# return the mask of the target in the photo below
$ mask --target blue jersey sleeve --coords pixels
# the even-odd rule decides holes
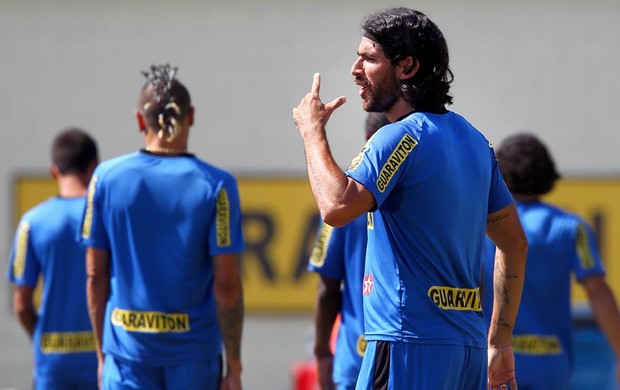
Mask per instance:
[[[490,151],[492,164],[491,179],[488,204],[488,215],[504,208],[514,202],[511,194],[506,185],[501,173],[492,147],[490,146]]]
[[[573,265],[576,279],[580,280],[588,276],[595,275],[600,275],[605,273],[604,269],[592,230],[586,223],[580,220],[576,227],[576,233],[574,247],[574,252]]]
[[[242,231],[240,199],[236,180],[232,175],[228,175],[222,181],[215,195],[215,215],[209,230],[210,255],[214,255],[226,253],[239,253],[243,251],[244,245]]]
[[[40,270],[40,265],[33,250],[31,238],[32,231],[32,227],[29,221],[22,219],[17,229],[11,250],[9,264],[7,272],[7,279],[18,285],[35,287],[37,283]]]
[[[414,155],[414,148],[418,145],[418,141],[407,130],[401,123],[392,123],[381,128],[366,144],[361,152],[352,162],[346,173],[346,175],[357,181],[369,190],[374,197],[378,208],[403,176],[410,169]]]
[[[309,260],[308,269],[310,271],[335,280],[340,280],[344,279],[344,263],[345,259],[344,252],[344,237],[342,228],[334,228],[322,222]]]
[[[101,179],[96,169],[88,187],[87,198],[81,226],[81,235],[80,239],[83,245],[103,249],[110,249],[109,239],[103,221],[103,208],[105,195],[104,188],[104,183]]]

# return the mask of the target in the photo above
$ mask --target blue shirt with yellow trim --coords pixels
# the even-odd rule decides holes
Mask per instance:
[[[343,227],[335,228],[323,223],[320,228],[314,248],[309,262],[308,269],[331,279],[342,281],[342,296],[341,319],[338,331],[333,367],[333,379],[336,384],[352,386],[356,384],[365,348],[362,297],[362,286],[367,237],[367,216],[364,214]]]
[[[486,335],[480,302],[479,290],[487,215],[509,205],[513,201],[499,172],[493,150],[484,136],[462,117],[452,112],[433,114],[419,112],[381,128],[367,143],[346,174],[366,187],[376,199],[377,210],[371,214],[363,291],[364,299],[365,333],[367,339],[419,343],[464,345],[486,348]]]
[[[84,264],[85,250],[77,241],[82,213],[85,203],[85,197],[66,198],[52,197],[24,214],[17,229],[11,251],[7,279],[17,285],[35,288],[40,277],[42,281],[40,305],[38,309],[38,318],[33,336],[34,366],[34,378],[62,379],[68,381],[97,381],[97,362],[95,352],[95,343],[86,303],[86,276]]]
[[[554,387],[558,382],[569,378],[572,364],[571,319],[570,297],[571,275],[579,280],[592,275],[605,275],[594,235],[590,227],[579,217],[554,206],[539,201],[529,202],[516,201],[516,205],[529,245],[523,291],[519,311],[513,333],[513,347],[517,372],[527,372],[519,377],[519,384]],[[484,292],[483,307],[487,324],[489,326],[493,303],[493,276],[495,245],[487,239],[484,267]]]
[[[142,151],[119,157],[100,164],[95,171],[89,187],[88,199],[82,225],[82,241],[87,246],[109,250],[111,254],[110,272],[111,284],[104,322],[103,351],[118,358],[138,363],[160,365],[214,358],[221,353],[222,340],[217,318],[213,289],[214,274],[212,257],[219,254],[240,253],[244,248],[241,227],[241,211],[236,179],[229,173],[204,162],[192,155],[172,156],[159,156]]]

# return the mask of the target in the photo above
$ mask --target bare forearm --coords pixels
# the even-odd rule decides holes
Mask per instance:
[[[332,332],[336,318],[340,310],[342,297],[340,291],[335,292],[327,291],[323,288],[319,288],[314,318],[315,324],[315,336],[314,353],[317,358],[320,358],[331,355],[331,351],[329,345]]]
[[[304,138],[304,145],[307,170],[312,192],[322,217],[325,218],[339,203],[339,197],[344,194],[348,183],[348,179],[340,168],[336,163],[331,153],[327,139],[324,137],[313,135]]]
[[[607,283],[603,282],[596,291],[588,291],[590,302],[594,316],[600,328],[605,335],[613,350],[617,358],[620,359],[620,314],[617,303],[612,292]]]
[[[510,340],[519,308],[524,280],[528,246],[527,239],[522,229],[516,208],[514,204],[510,205],[489,215],[487,221],[487,234],[497,246],[495,258],[493,287],[494,293],[494,304],[488,338],[489,346],[499,348],[510,345]]]
[[[87,281],[87,300],[89,315],[95,338],[98,358],[101,362],[103,359],[102,349],[103,335],[103,328],[106,305],[109,294],[109,278],[102,276],[88,276]]]
[[[22,327],[26,332],[30,339],[32,339],[38,318],[33,302],[33,294],[34,288],[27,286],[14,286],[13,303],[13,309]]]
[[[523,285],[524,277],[525,256],[518,254],[511,256],[497,249],[495,264],[494,281],[494,308],[491,323],[491,329],[489,333],[489,345],[501,347],[510,343],[510,339],[517,315],[519,307]]]
[[[17,313],[17,316],[22,327],[26,332],[30,339],[32,339],[38,318],[34,310],[25,310]]]
[[[218,319],[220,328],[225,346],[228,365],[228,369],[240,373],[242,368],[241,361],[241,342],[244,313],[243,294],[239,283],[238,291],[232,299],[224,300],[216,298],[217,304]]]

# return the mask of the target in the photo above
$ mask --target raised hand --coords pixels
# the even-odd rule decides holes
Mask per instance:
[[[298,129],[302,137],[310,134],[314,132],[324,133],[324,128],[332,113],[339,107],[346,102],[346,98],[342,96],[326,104],[321,101],[319,93],[320,91],[320,74],[315,72],[311,90],[301,101],[297,107],[293,109],[293,118]]]

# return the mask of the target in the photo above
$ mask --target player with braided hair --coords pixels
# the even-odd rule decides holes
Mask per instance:
[[[136,388],[241,389],[240,347],[243,315],[243,297],[237,257],[244,247],[241,228],[241,211],[236,179],[229,173],[205,162],[188,152],[189,129],[193,125],[194,111],[188,90],[176,77],[177,68],[159,64],[143,74],[147,80],[140,93],[136,115],[139,128],[144,135],[145,149],[104,162],[95,172],[89,186],[89,194],[82,225],[82,240],[87,247],[88,304],[97,342],[100,371],[103,389]],[[225,354],[226,367],[222,367],[222,353]]]

